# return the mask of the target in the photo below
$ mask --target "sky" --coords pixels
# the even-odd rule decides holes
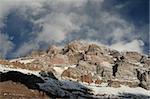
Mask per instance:
[[[7,59],[19,57],[24,56],[28,54],[33,50],[46,49],[49,45],[54,44],[62,44],[62,45],[74,40],[81,40],[94,41],[99,43],[104,44],[114,49],[121,51],[135,51],[146,54],[149,54],[149,37],[150,39],[149,32],[149,0],[1,0],[0,3],[0,56]]]

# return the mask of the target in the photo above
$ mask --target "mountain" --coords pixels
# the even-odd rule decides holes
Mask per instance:
[[[127,51],[121,52],[118,51],[99,44],[82,41],[74,41],[69,43],[64,46],[60,46],[52,45],[45,51],[34,51],[28,56],[10,60],[0,60],[0,85],[2,89],[0,89],[0,97],[4,98],[15,97],[45,99],[50,98],[48,97],[55,98],[72,98],[70,99],[91,98],[97,99],[106,98],[127,98],[146,99],[150,98],[150,56],[146,55],[136,52],[131,52]],[[18,91],[18,89],[21,90],[23,91]]]

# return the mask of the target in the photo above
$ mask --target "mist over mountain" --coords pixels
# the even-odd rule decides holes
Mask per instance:
[[[53,98],[66,99],[137,99],[150,99],[150,57],[149,53],[150,49],[149,20],[149,0],[0,0],[0,99],[49,99]]]
[[[95,41],[111,47],[120,51],[125,50],[136,51],[147,54],[149,53],[149,23],[148,19],[149,13],[148,7],[149,5],[148,0],[128,0],[124,1],[120,0],[113,1],[113,0],[57,0],[13,0],[1,0],[0,3],[0,52],[0,56],[8,59],[27,55],[33,50],[47,49],[50,44],[56,44],[63,45],[73,40],[84,40]]]

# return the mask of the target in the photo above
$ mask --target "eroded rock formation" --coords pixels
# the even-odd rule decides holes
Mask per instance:
[[[13,61],[0,60],[0,64],[7,66],[5,67],[16,68],[20,68],[30,70],[41,70],[45,72],[51,72],[56,76],[58,77],[57,80],[61,79],[66,80],[72,80],[80,82],[84,82],[89,84],[94,83],[98,85],[102,83],[108,83],[108,86],[117,88],[123,85],[131,87],[141,87],[145,89],[150,90],[150,58],[146,55],[140,53],[134,52],[120,52],[100,45],[87,43],[78,41],[75,41],[70,43],[63,47],[55,46],[51,46],[45,51],[39,52],[35,52],[28,56],[17,60]],[[24,62],[24,60],[33,60],[28,62]],[[59,88],[60,87],[62,87],[60,83],[57,82],[58,86],[60,84]],[[63,93],[62,97],[67,93]],[[56,93],[58,93],[56,89]],[[44,75],[46,74],[41,74]]]

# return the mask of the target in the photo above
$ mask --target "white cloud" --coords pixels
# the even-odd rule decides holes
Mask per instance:
[[[142,53],[143,52],[143,48],[144,44],[143,41],[139,40],[134,40],[130,42],[126,42],[124,41],[118,42],[116,43],[111,45],[110,47],[119,51],[136,51]]]
[[[29,7],[31,8],[29,9],[34,9],[34,13],[38,12],[37,11],[37,8],[41,8],[42,2],[46,1],[44,0],[1,0],[0,3],[0,27],[4,26],[4,23],[3,23],[6,18],[7,15],[9,14],[10,10],[16,9],[20,9],[23,13],[25,9]]]
[[[67,14],[67,15],[63,13],[54,13],[56,12],[52,13],[48,15],[44,18],[41,18],[43,19],[37,21],[36,24],[41,25],[43,28],[43,30],[38,34],[37,41],[41,41],[48,42],[52,41],[59,42],[64,40],[67,34],[68,34],[75,30],[80,30],[80,25],[82,25],[85,21],[86,23],[86,16],[80,16],[74,13]],[[76,19],[77,18],[79,19]],[[81,21],[78,21],[79,20]]]
[[[135,28],[134,28],[133,24],[130,23],[126,21],[118,15],[114,14],[114,15],[108,12],[105,12],[104,10],[103,15],[101,18],[101,22],[104,22],[102,23],[98,23],[103,25],[105,26],[101,28],[104,28],[104,32],[107,32],[105,33],[110,32],[106,35],[104,36],[112,38],[112,42],[118,42],[123,41],[121,40],[125,37],[128,37],[128,39],[133,39],[132,36],[133,38],[133,33],[131,32],[133,32]]]
[[[12,49],[14,45],[9,39],[8,35],[0,33],[0,57],[5,57],[6,54]]]
[[[134,40],[135,36],[133,32],[134,30],[134,25],[133,25],[122,18],[121,18],[119,14],[115,13],[112,13],[103,9],[102,8],[103,0],[49,0],[1,0],[0,3],[0,27],[4,26],[3,22],[6,18],[6,17],[10,10],[14,9],[18,9],[19,11],[18,13],[30,21],[35,25],[41,27],[41,31],[35,31],[31,32],[33,33],[35,37],[31,37],[31,40],[22,43],[20,47],[16,50],[15,55],[16,56],[24,55],[30,51],[39,48],[41,42],[47,43],[54,42],[61,42],[64,40],[81,38],[85,39],[89,39],[93,40],[97,39],[102,42],[105,42],[107,45],[110,39],[113,48],[120,46],[120,49],[124,49],[125,47],[120,45],[130,46],[129,47],[129,49],[132,50],[139,49],[136,51],[142,51],[141,46],[138,40]],[[134,41],[127,43],[129,42],[124,41],[125,36],[128,40],[132,40]],[[35,20],[34,17],[39,17]],[[134,45],[133,47],[129,45]],[[8,52],[6,51],[4,55]],[[27,12],[30,11],[29,13]]]

